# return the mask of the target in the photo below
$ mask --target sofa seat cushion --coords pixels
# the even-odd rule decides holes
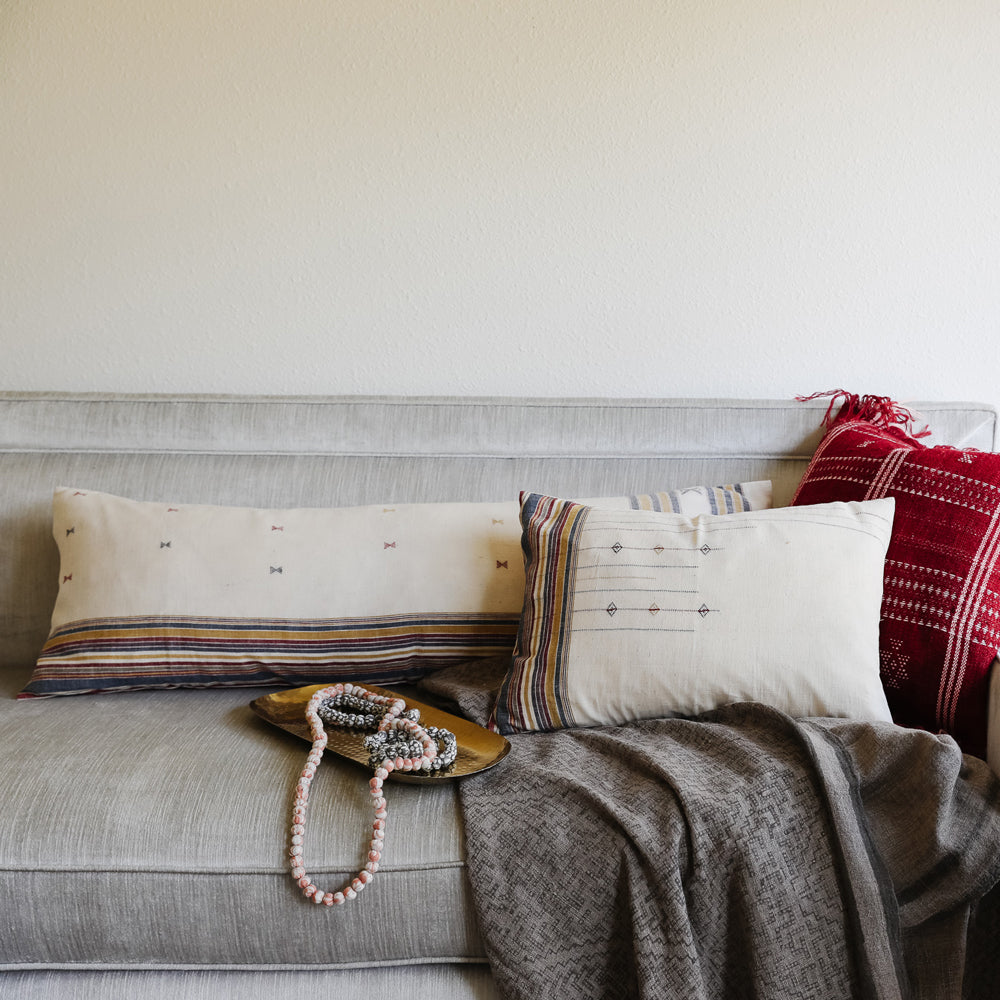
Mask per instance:
[[[470,909],[455,785],[449,782],[427,787],[389,782],[389,827],[382,868],[358,900],[339,908],[316,907],[302,898],[285,865],[292,793],[309,745],[261,721],[247,707],[250,699],[266,690],[179,690],[29,701],[14,699],[28,672],[6,674],[0,694],[0,738],[9,771],[19,779],[6,785],[0,834],[1,968],[335,967],[369,963],[483,961],[483,951]],[[305,859],[318,884],[338,887],[362,865],[371,821],[366,769],[337,759],[327,759],[314,782]]]

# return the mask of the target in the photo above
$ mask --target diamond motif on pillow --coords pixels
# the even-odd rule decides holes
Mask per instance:
[[[880,653],[881,672],[885,688],[900,688],[904,686],[909,676],[907,668],[909,661],[907,656],[902,653],[903,645],[902,640],[892,639],[886,644],[890,649],[883,648]]]
[[[886,558],[880,632],[880,657],[883,681],[894,720],[901,725],[951,734],[967,753],[985,756],[989,670],[1000,646],[1000,455],[943,446],[927,447],[899,426],[911,417],[889,401],[849,397],[820,444],[792,500],[793,505],[894,497],[896,504],[894,527]]]

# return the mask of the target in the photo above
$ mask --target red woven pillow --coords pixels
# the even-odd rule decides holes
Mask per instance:
[[[791,503],[801,504],[894,497],[896,502],[893,531],[886,557],[880,638],[881,674],[892,716],[898,724],[950,733],[966,752],[985,757],[989,670],[1000,643],[1000,455],[941,446],[927,447],[905,431],[910,414],[885,399],[849,396],[817,450]]]

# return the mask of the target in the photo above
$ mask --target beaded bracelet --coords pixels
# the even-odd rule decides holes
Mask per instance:
[[[376,730],[384,713],[374,709],[368,700],[356,694],[344,693],[323,699],[317,711],[318,716],[328,725],[365,730]],[[409,718],[415,721],[419,721],[419,710],[409,710],[401,713],[401,718]]]
[[[370,752],[370,765],[374,770],[384,758],[407,757],[419,758],[422,752],[422,743],[420,739],[410,738],[401,730],[381,730],[365,738],[364,745]],[[437,745],[437,754],[430,762],[431,769],[437,771],[451,766],[457,757],[457,738],[449,730],[436,727],[427,727],[424,731]]]
[[[333,906],[354,898],[370,883],[379,867],[386,829],[387,807],[383,792],[383,782],[393,770],[431,772],[451,765],[457,757],[457,739],[447,729],[420,726],[418,710],[407,711],[403,700],[371,692],[357,685],[339,683],[316,691],[309,702],[304,715],[310,726],[313,744],[297,784],[292,817],[290,858],[291,873],[305,896],[318,904]],[[376,732],[365,740],[374,774],[369,783],[375,816],[367,863],[344,888],[334,892],[320,890],[305,871],[302,851],[310,786],[328,742],[323,720],[352,728],[374,728]]]

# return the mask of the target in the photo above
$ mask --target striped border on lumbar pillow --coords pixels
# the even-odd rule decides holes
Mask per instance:
[[[90,490],[59,488],[54,497],[53,529],[60,553],[60,583],[49,636],[22,697],[144,688],[318,683],[345,678],[389,685],[415,679],[438,667],[512,650],[523,600],[524,579],[517,502],[420,504],[275,510],[136,501]],[[622,508],[716,510],[761,508],[770,505],[770,482],[708,487],[597,501]]]

